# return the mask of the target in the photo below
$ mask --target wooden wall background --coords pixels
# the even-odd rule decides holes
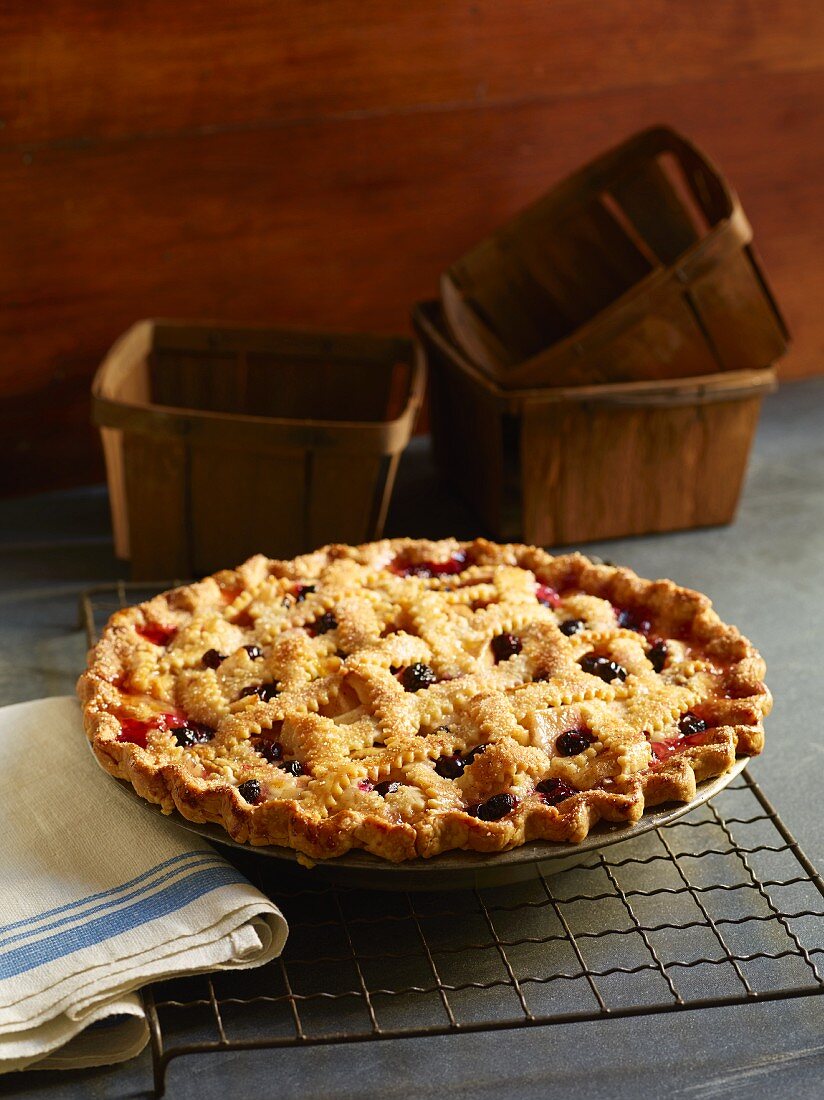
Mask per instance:
[[[131,5],[102,0],[10,0],[0,7],[0,420],[6,461],[0,467],[0,493],[76,483],[101,477],[97,438],[88,425],[87,384],[100,356],[123,329],[140,316],[204,317],[404,331],[410,302],[434,292],[438,273],[448,261],[567,171],[642,125],[665,120],[690,135],[718,161],[742,195],[769,276],[796,338],[783,375],[791,378],[824,370],[824,5],[818,0],[422,0],[407,5],[368,0],[145,0]]]

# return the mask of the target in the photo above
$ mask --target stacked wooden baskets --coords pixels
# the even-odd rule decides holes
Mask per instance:
[[[259,551],[286,558],[328,541],[359,542],[380,536],[400,454],[409,441],[430,367],[432,427],[437,457],[446,477],[474,506],[486,534],[545,545],[727,522],[734,514],[762,397],[774,386],[773,364],[787,346],[787,331],[751,249],[751,229],[733,192],[707,159],[675,132],[660,127],[641,133],[567,179],[452,266],[443,277],[440,301],[420,304],[412,314],[418,347],[402,339],[349,335],[329,336],[208,323],[140,322],[117,343],[102,364],[93,384],[94,415],[103,435],[117,552],[130,559],[135,578],[198,575]]]
[[[454,264],[442,278],[440,302],[419,304],[413,314],[420,358],[430,366],[434,445],[442,471],[458,491],[467,497],[493,536],[547,545],[729,522],[734,515],[762,398],[775,384],[773,364],[787,347],[787,330],[751,248],[752,232],[735,193],[704,155],[672,130],[658,127],[639,134],[571,176]]]

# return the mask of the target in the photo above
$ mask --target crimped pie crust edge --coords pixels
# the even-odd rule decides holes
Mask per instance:
[[[771,708],[771,696],[763,680],[766,666],[757,651],[737,630],[721,621],[707,597],[668,580],[648,581],[627,568],[595,563],[578,553],[555,557],[540,549],[516,544],[395,539],[353,547],[334,544],[286,563],[273,563],[259,555],[234,570],[227,570],[116,613],[89,655],[89,666],[78,682],[85,730],[99,763],[109,773],[132,784],[136,792],[168,813],[176,810],[191,822],[220,824],[235,841],[288,846],[315,860],[340,856],[354,847],[397,862],[457,849],[488,852],[508,850],[533,840],[580,842],[598,822],[631,823],[639,820],[645,809],[666,802],[690,802],[695,796],[697,783],[728,771],[737,755],[756,755],[763,747],[763,719]],[[652,606],[671,627],[684,633],[725,666],[725,697],[712,701],[728,720],[709,729],[702,744],[689,745],[623,784],[620,792],[599,788],[580,791],[557,807],[525,798],[502,820],[484,821],[463,810],[437,811],[415,825],[348,808],[317,821],[304,812],[299,800],[275,798],[254,806],[246,802],[233,784],[214,784],[197,778],[178,763],[159,763],[147,749],[117,739],[121,724],[113,712],[119,702],[118,680],[128,670],[131,629],[164,601],[196,615],[200,609],[214,604],[217,589],[253,584],[267,575],[272,565],[289,565],[305,577],[316,575],[322,562],[370,553],[380,559],[420,553],[422,546],[431,557],[462,551],[481,557],[485,564],[519,565],[553,578],[571,578],[582,590],[620,604]]]

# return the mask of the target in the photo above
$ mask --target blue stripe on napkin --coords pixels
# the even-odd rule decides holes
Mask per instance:
[[[31,927],[0,940],[0,955],[10,944],[30,938],[88,917],[96,913],[111,911],[124,902],[138,897],[147,895],[164,883],[178,876],[184,868],[180,866],[159,877],[143,884],[139,889],[110,899],[83,912],[72,912],[58,920],[36,927]],[[190,862],[190,868],[223,861],[214,853],[196,853],[192,853],[196,858]],[[31,918],[35,924],[40,918]]]
[[[11,950],[0,955],[0,980],[26,972],[80,950],[96,945],[148,922],[183,908],[207,894],[225,886],[246,882],[243,876],[226,863],[216,867],[194,871],[156,893],[142,898],[124,909],[98,917],[90,922],[56,933],[46,938]]]
[[[8,932],[37,922],[43,919],[61,914],[126,890],[141,883],[158,872],[176,864],[206,853],[194,849],[171,858],[149,869],[138,876],[119,885],[27,918],[5,925],[0,925],[0,937]]]

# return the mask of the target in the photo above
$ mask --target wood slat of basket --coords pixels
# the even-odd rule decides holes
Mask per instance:
[[[505,420],[499,403],[491,392],[484,390],[470,374],[451,371],[448,375],[434,368],[430,374],[430,414],[436,463],[446,478],[473,506],[483,522],[485,530],[502,534],[519,528],[519,520],[510,528],[505,521],[505,512],[520,508],[520,488],[517,471],[511,493],[507,493],[505,465],[519,467],[520,461],[517,440],[505,447]],[[508,426],[516,426],[511,420]]]
[[[409,439],[425,383],[425,366],[412,360],[409,342],[388,338],[332,336],[166,322],[142,322],[117,343],[97,373],[93,391],[94,416],[103,429],[118,553],[131,558],[135,576],[192,575],[208,572],[261,550],[273,556],[291,557],[326,541],[362,542],[380,535],[400,453]]]
[[[776,386],[772,369],[749,369],[683,379],[505,390],[487,376],[448,340],[438,309],[427,302],[414,310],[414,323],[421,340],[417,351],[430,359],[433,433],[439,467],[458,492],[466,497],[495,537],[552,545],[729,522],[734,513],[763,396]]]
[[[665,172],[660,161],[638,163],[609,188],[609,193],[616,201],[625,216],[661,264],[672,264],[699,240],[699,233],[682,198],[676,193],[671,176]]]
[[[572,175],[457,261],[441,278],[442,302],[454,340],[491,377],[512,390],[533,385],[564,385],[579,381],[686,376],[771,363],[786,349],[787,331],[759,271],[749,271],[751,229],[734,193],[711,163],[679,135],[662,127],[642,132]],[[692,282],[707,275],[707,284],[692,295]],[[739,330],[745,335],[730,358]],[[715,340],[716,318],[725,331]]]
[[[629,532],[660,531],[728,523],[733,516],[748,455],[748,443],[759,415],[758,401],[734,404],[688,403],[674,407],[660,407],[652,418],[647,407],[564,404],[526,406],[523,411],[522,454],[529,457],[523,490],[523,524],[530,538],[543,545],[619,537]],[[601,464],[591,462],[595,446],[600,454],[609,455],[609,477]],[[705,472],[723,469],[724,476],[704,477]],[[562,476],[562,468],[575,469],[575,478]]]
[[[516,323],[510,336],[499,337],[486,320],[483,306],[472,299],[472,284],[467,276],[462,283],[454,272],[442,274],[440,281],[441,300],[450,319],[450,329],[455,339],[468,356],[482,367],[490,376],[495,377],[505,368],[514,368],[523,356],[521,340],[525,337],[527,347],[532,346],[535,336],[530,334],[525,321],[526,332],[523,336],[520,326]],[[499,267],[501,295],[517,293],[521,290],[503,269]],[[509,315],[510,310],[504,310],[505,315]]]
[[[191,530],[190,557],[199,572],[205,571],[209,563],[235,561],[239,547],[256,547],[262,552],[275,551],[273,556],[290,557],[303,552],[307,547],[303,517],[309,489],[306,473],[307,457],[304,449],[284,450],[275,456],[257,451],[236,449],[229,457],[220,447],[190,446],[190,469],[188,490],[183,497],[184,513],[188,513]]]
[[[719,363],[726,369],[736,369],[760,359],[777,360],[786,350],[786,333],[776,324],[777,308],[772,304],[770,293],[751,245],[692,283],[688,293],[689,300]],[[730,326],[729,319],[734,314],[739,320],[735,326]]]
[[[373,455],[369,457],[318,452],[312,456],[308,473],[309,482],[306,495],[308,510],[306,519],[307,541],[313,546],[321,546],[333,541],[357,542],[360,532],[367,530],[382,531],[390,496],[383,491],[387,481],[393,482],[400,456]]]
[[[543,300],[536,301],[536,314],[549,309],[562,315],[566,322],[562,331],[543,325],[538,343],[530,349],[531,356],[558,339],[574,331],[595,314],[608,306],[651,271],[652,266],[623,226],[598,197],[581,209],[572,209],[564,218],[537,219],[521,227],[516,251],[511,251],[510,264],[524,264],[543,291]]]
[[[216,412],[237,414],[244,411],[247,388],[245,355],[229,352],[225,354],[193,352],[189,350],[168,349],[155,346],[150,355],[151,390],[154,404],[162,406],[200,409]]]
[[[597,318],[558,344],[508,370],[507,388],[520,388],[544,384],[548,374],[571,383],[576,381],[675,378],[751,366],[753,360],[744,360],[742,354],[732,366],[721,359],[690,291],[704,279],[724,281],[724,270],[739,261],[752,234],[742,210],[736,210],[718,231],[702,239],[680,263],[674,277],[673,269],[662,266],[654,270],[636,287],[601,312]],[[728,299],[729,309],[737,309],[736,325],[730,326],[730,311],[720,314],[719,321],[728,331],[728,340],[734,340],[739,324],[744,332],[755,320],[770,334],[769,341],[757,346],[756,364],[771,363],[786,346],[786,332],[765,287],[744,300]]]
[[[188,495],[189,475],[187,448],[184,439],[166,439],[160,441],[152,434],[128,431],[119,432],[121,438],[123,480],[119,486],[108,466],[109,494],[112,507],[125,520],[125,543],[116,544],[116,553],[140,564],[139,577],[146,578],[192,575],[191,529],[185,504]]]

